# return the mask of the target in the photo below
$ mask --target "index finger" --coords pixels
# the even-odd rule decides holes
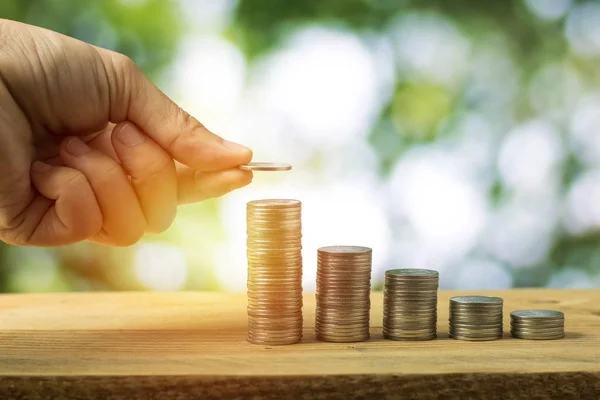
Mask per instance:
[[[114,123],[130,121],[138,126],[176,160],[194,169],[202,171],[216,171],[235,167],[250,162],[253,152],[245,146],[225,140],[208,129],[196,119],[183,110],[151,82],[129,58],[103,49],[98,49],[105,64],[110,88],[110,120]]]

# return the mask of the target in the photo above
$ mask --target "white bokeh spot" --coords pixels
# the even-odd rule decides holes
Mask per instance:
[[[576,107],[574,112],[571,117],[570,126],[570,137],[571,147],[579,159],[584,163],[588,165],[598,165],[600,162],[600,93],[595,93],[581,99]]]
[[[539,190],[548,185],[548,179],[555,175],[555,170],[564,157],[563,144],[554,126],[544,120],[535,120],[516,127],[508,133],[498,155],[498,167],[500,176],[508,188],[525,191],[532,191]]]
[[[542,20],[547,20],[551,21],[556,20],[564,16],[567,12],[572,3],[572,0],[525,0],[525,3],[530,10]]]
[[[468,67],[470,52],[470,41],[448,20],[440,16],[415,13],[403,14],[397,20],[393,22],[390,34],[395,46],[397,57],[397,63],[403,77],[410,79],[419,79],[424,78],[431,81],[449,85],[454,85],[458,83]]]
[[[405,221],[414,237],[420,243],[420,247],[427,250],[427,258],[441,262],[438,266],[440,268],[461,258],[478,243],[480,234],[487,220],[487,202],[485,196],[459,167],[460,163],[447,153],[429,149],[416,149],[409,152],[396,166],[390,178],[390,210],[398,221]]]
[[[157,291],[174,291],[181,290],[187,281],[188,268],[186,259],[183,251],[179,248],[165,244],[159,243],[142,243],[135,246],[133,265],[136,275],[141,284],[150,290]]]
[[[383,100],[377,90],[378,85],[377,66],[369,50],[353,33],[313,26],[301,30],[292,36],[284,45],[282,49],[264,59],[254,71],[252,83],[254,90],[260,88],[265,107],[272,111],[280,113],[294,128],[291,133],[297,132],[303,139],[317,146],[334,146],[354,140],[361,140],[366,136]]]
[[[566,205],[565,222],[568,233],[577,235],[582,234],[600,227],[600,171],[596,170],[591,170],[578,177],[573,183],[566,197]]]

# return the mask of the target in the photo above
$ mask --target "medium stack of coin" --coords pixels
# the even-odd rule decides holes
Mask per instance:
[[[255,344],[274,345],[294,344],[302,339],[303,320],[302,309],[302,245],[301,202],[297,200],[274,199],[272,200],[258,200],[247,203],[247,248],[248,270],[247,288],[248,302],[247,312],[248,316],[248,341]]]
[[[384,338],[394,340],[431,340],[437,338],[437,297],[439,282],[439,275],[437,271],[422,269],[393,269],[385,272],[384,291],[383,332]]]
[[[330,246],[319,248],[317,252],[316,310],[315,329],[317,340],[332,342],[356,342],[368,340],[370,336],[370,305],[372,258],[372,248],[357,246]]]
[[[535,340],[546,340],[559,339],[564,337],[564,315],[562,312],[553,310],[520,310],[511,312],[511,335],[516,338]]]
[[[503,299],[498,297],[478,296],[459,296],[450,298],[449,336],[455,339],[473,341],[483,341],[500,339],[503,335]]]

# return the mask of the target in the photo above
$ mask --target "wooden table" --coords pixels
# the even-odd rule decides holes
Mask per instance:
[[[314,294],[305,296],[305,338],[301,344],[279,347],[252,345],[245,341],[246,317],[245,313],[246,297],[242,294],[202,293],[105,293],[18,295],[0,295],[0,398],[7,399],[238,399],[246,398],[295,399],[309,398],[364,399],[396,398],[401,399],[541,399],[600,399],[600,290],[516,290],[504,292],[486,292],[481,294],[502,296],[505,300],[505,338],[491,342],[465,342],[447,338],[448,299],[457,292],[439,292],[439,339],[425,342],[398,342],[381,339],[382,293],[372,293],[372,340],[363,343],[335,344],[314,341]],[[566,338],[552,341],[530,341],[510,338],[508,324],[510,311],[524,308],[549,308],[563,310],[566,320]]]

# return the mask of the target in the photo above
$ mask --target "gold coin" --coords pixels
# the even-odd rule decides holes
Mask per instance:
[[[254,208],[258,209],[259,208],[266,208],[270,210],[285,208],[295,208],[301,206],[301,201],[294,199],[262,199],[260,200],[255,200],[247,202],[247,207],[251,209]]]
[[[302,243],[301,202],[293,199],[267,199],[248,202],[246,209],[246,248],[248,266],[247,289],[247,305],[248,327],[247,340],[252,343],[263,344],[292,344],[301,340],[303,327],[302,263]]]

